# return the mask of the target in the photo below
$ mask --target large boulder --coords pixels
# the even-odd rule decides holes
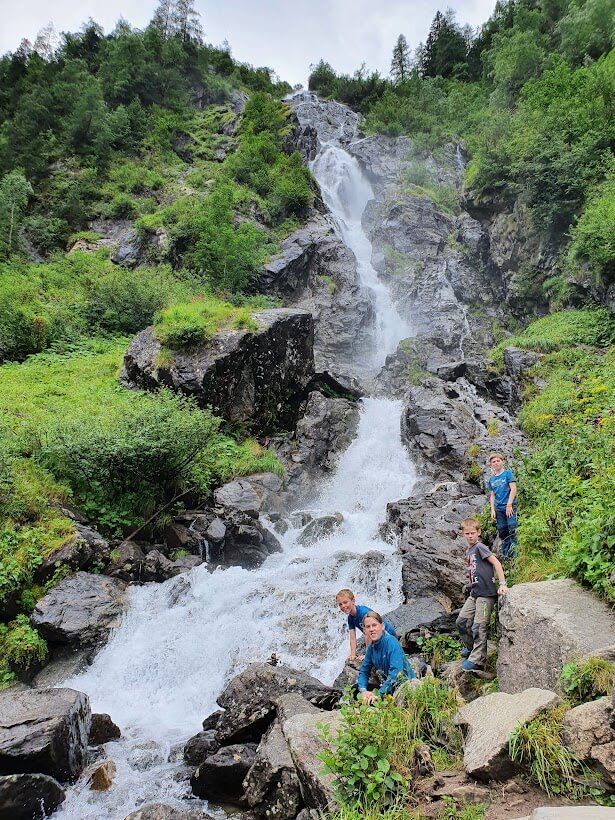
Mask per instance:
[[[123,608],[123,599],[126,586],[121,580],[79,571],[77,574],[62,581],[50,590],[44,597],[39,600],[31,617],[32,625],[37,628],[43,637],[51,642],[69,644],[92,644],[106,639],[110,630],[118,625]]]
[[[502,633],[499,648],[497,671],[501,691],[515,693],[532,685],[548,688],[557,688],[561,671],[566,663],[585,655],[596,654],[615,643],[615,620],[609,607],[592,594],[570,579],[520,584],[512,587],[500,607],[499,619]]]
[[[14,774],[0,777],[0,820],[41,820],[53,812],[65,800],[65,792],[58,782],[52,777],[42,774]]]
[[[191,778],[191,785],[194,795],[218,802],[245,803],[243,796],[243,781],[254,762],[257,748],[255,744],[233,744],[222,748],[207,757],[194,772]]]
[[[89,699],[85,694],[68,688],[58,689],[34,689],[15,692],[11,690],[0,693],[0,774],[33,773],[43,773],[61,781],[72,780],[79,776],[85,766],[91,718]]]
[[[463,706],[455,717],[455,722],[463,728],[465,734],[464,747],[464,768],[469,775],[481,780],[503,780],[513,776],[518,770],[518,766],[510,758],[508,752],[508,744],[511,733],[517,728],[528,723],[541,713],[557,705],[561,698],[554,692],[536,688],[530,688],[514,695],[498,692],[477,699]]]
[[[219,744],[216,738],[216,733],[214,729],[209,729],[198,733],[189,739],[184,747],[184,758],[188,764],[198,767],[205,759],[209,755],[219,750]]]
[[[294,820],[302,804],[299,782],[290,752],[280,724],[276,721],[271,726],[258,747],[254,762],[244,781],[245,795],[248,803],[259,816],[276,820]]]
[[[314,373],[313,342],[313,318],[306,310],[276,309],[251,314],[258,327],[258,331],[232,330],[219,332],[209,341],[189,350],[174,350],[169,364],[160,364],[161,345],[151,327],[137,334],[126,351],[122,373],[122,381],[129,386],[152,390],[165,386],[194,398],[201,407],[208,407],[229,422],[244,424],[254,432],[263,433],[271,431],[289,412],[289,407],[305,389]]]
[[[615,731],[610,724],[612,714],[611,701],[610,697],[604,697],[597,700],[582,704],[568,711],[562,721],[564,729],[562,741],[574,756],[600,771],[605,781],[612,786],[615,785]]]
[[[249,666],[232,680],[218,699],[218,704],[225,709],[216,728],[218,740],[225,744],[260,738],[275,716],[275,701],[282,695],[290,693],[300,694],[307,700],[316,704],[325,704],[331,707],[342,696],[340,691],[327,686],[308,674],[282,665],[274,666],[262,663],[256,663]]]
[[[322,727],[326,726],[334,737],[340,726],[341,720],[339,711],[321,714],[297,714],[284,721],[283,730],[300,782],[302,798],[307,807],[324,811],[328,809],[334,811],[336,807],[334,795],[334,777],[330,774],[326,775],[322,773],[323,764],[316,755],[325,748],[321,737]]]
[[[217,506],[226,509],[237,510],[257,515],[261,512],[266,512],[278,510],[280,505],[279,494],[282,490],[283,483],[281,478],[273,473],[259,473],[239,478],[222,486],[214,491],[214,499]]]

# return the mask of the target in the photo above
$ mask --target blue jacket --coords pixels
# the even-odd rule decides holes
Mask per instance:
[[[386,679],[377,691],[382,695],[392,693],[401,679],[411,679],[415,677],[413,670],[397,638],[385,632],[379,640],[371,643],[368,647],[359,673],[358,682],[359,691],[367,691],[368,679],[372,668],[381,673]]]

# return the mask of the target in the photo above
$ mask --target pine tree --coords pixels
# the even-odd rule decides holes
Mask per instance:
[[[411,68],[408,43],[404,35],[400,34],[393,50],[390,74],[395,83],[400,83],[405,81],[409,76]]]
[[[193,0],[175,0],[173,15],[173,25],[175,33],[179,34],[183,44],[191,40],[202,42],[203,30],[200,21],[200,16],[195,8]]]
[[[150,25],[158,32],[162,39],[166,39],[173,35],[173,15],[174,5],[173,0],[160,0],[159,4],[155,11]]]
[[[449,8],[444,16],[439,10],[435,15],[424,47],[421,45],[419,72],[422,77],[449,77],[453,74],[455,67],[465,63],[468,49],[466,37],[455,21],[455,12]]]

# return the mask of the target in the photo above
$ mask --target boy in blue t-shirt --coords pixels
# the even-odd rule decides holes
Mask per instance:
[[[505,469],[505,458],[500,452],[492,452],[489,458],[489,463],[493,474],[488,481],[488,487],[490,494],[491,518],[495,521],[501,541],[501,555],[506,558],[514,558],[516,551],[517,503],[516,499],[517,493],[517,485],[515,477],[510,469]]]
[[[356,628],[363,632],[363,620],[368,613],[373,611],[372,607],[356,604],[354,593],[349,589],[346,588],[339,591],[336,596],[336,602],[340,610],[348,616],[348,622],[350,649],[348,660],[362,660],[362,656],[357,656],[356,652],[357,644]],[[383,620],[386,632],[396,637],[396,631],[392,624],[385,620]],[[365,634],[365,641],[367,647],[370,643],[369,638]]]

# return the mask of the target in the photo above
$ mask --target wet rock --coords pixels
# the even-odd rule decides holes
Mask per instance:
[[[497,671],[501,692],[519,692],[532,683],[546,688],[558,686],[560,672],[566,663],[584,655],[597,654],[602,649],[615,643],[615,625],[610,608],[592,594],[570,579],[519,584],[511,588],[500,607],[499,619],[502,632],[499,648]]]
[[[143,570],[146,559],[146,555],[139,545],[132,541],[122,541],[114,554],[114,556],[105,571],[106,574],[124,581],[128,583],[143,583]]]
[[[88,776],[90,781],[89,788],[94,791],[107,791],[112,785],[116,775],[116,763],[112,760],[106,760],[101,763],[94,766],[91,772]]]
[[[257,520],[251,518],[249,514],[236,511],[230,511],[225,519],[226,533],[224,544],[216,562],[225,565],[238,565],[248,569],[254,569],[261,565],[266,558],[282,549],[280,544],[276,537]]]
[[[306,310],[276,309],[253,314],[252,318],[258,325],[258,331],[234,330],[218,332],[210,341],[190,350],[174,351],[170,365],[160,366],[157,359],[162,346],[149,328],[136,335],[125,354],[121,380],[129,386],[152,390],[164,386],[194,398],[201,407],[210,406],[213,411],[228,421],[245,423],[253,432],[266,433],[282,420],[294,398],[304,390],[314,372],[313,343],[313,318]]]
[[[165,761],[165,755],[162,748],[157,742],[152,740],[140,743],[134,746],[127,758],[130,765],[134,768],[140,771],[145,771]]]
[[[286,720],[283,725],[283,731],[299,778],[302,798],[308,808],[334,811],[335,807],[333,775],[322,775],[322,763],[317,757],[318,752],[323,751],[323,742],[321,738],[321,726],[327,726],[334,736],[340,725],[340,716],[338,711],[316,715],[312,714],[298,714]]]
[[[304,226],[281,243],[279,254],[270,261],[253,285],[255,290],[283,300],[294,307],[309,311],[315,319],[314,352],[317,371],[353,373],[357,354],[369,343],[373,321],[373,308],[360,284],[354,254],[342,243],[331,217],[316,215]]]
[[[43,637],[51,642],[73,644],[93,644],[105,639],[111,629],[118,625],[119,618],[123,610],[123,601],[126,585],[121,580],[79,571],[77,574],[62,581],[52,588],[49,593],[39,600],[31,617],[31,621]]]
[[[119,243],[116,249],[110,256],[111,261],[123,267],[132,268],[136,266],[142,259],[142,242],[140,236],[134,229],[131,228],[126,230],[121,234]]]
[[[327,704],[330,709],[341,695],[339,691],[325,685],[308,674],[281,665],[274,667],[267,664],[251,664],[247,669],[231,680],[227,687],[218,699],[219,705],[225,709],[217,726],[218,740],[222,743],[259,739],[273,719],[275,712],[275,701],[282,695],[290,693],[299,694],[315,705]]]
[[[49,775],[61,781],[72,780],[79,776],[86,763],[88,739],[91,721],[91,712],[87,695],[68,688],[58,689],[35,689],[18,692],[10,689],[0,693],[0,774],[39,773]]]
[[[274,722],[260,743],[252,766],[247,774],[243,784],[247,801],[259,816],[281,820],[294,820],[302,804],[299,782],[288,746],[279,723]]]
[[[504,361],[508,374],[513,377],[517,378],[522,375],[542,358],[542,354],[513,347],[505,347],[503,351]]]
[[[171,563],[175,570],[172,575],[176,575],[181,573],[190,571],[204,562],[199,556],[193,555],[186,555]]]
[[[304,546],[310,546],[323,539],[327,538],[340,528],[343,522],[343,516],[339,513],[331,515],[321,516],[311,521],[304,529],[297,539],[298,543]]]
[[[334,140],[338,140],[342,145],[346,145],[353,141],[356,137],[360,119],[360,115],[356,113],[346,106],[333,100],[320,101],[316,95],[306,91],[293,97],[290,102],[297,121],[303,127],[308,126],[316,130],[320,144]]]
[[[441,603],[430,597],[421,597],[401,605],[391,612],[384,613],[384,617],[395,627],[398,636],[403,637],[409,632],[414,632],[422,625],[427,626],[439,619],[445,614],[445,610]]]
[[[185,809],[160,803],[150,803],[125,817],[124,820],[215,820],[211,814],[199,809]]]
[[[357,684],[361,661],[351,661],[347,660],[342,670],[335,680],[333,685],[341,690],[344,690],[348,687],[352,687]]]
[[[243,797],[243,781],[254,762],[256,751],[256,744],[233,744],[220,749],[214,754],[208,756],[195,771],[191,778],[191,785],[193,793],[200,797],[215,801],[245,804]]]
[[[65,799],[65,792],[58,782],[52,777],[42,774],[17,774],[5,776],[0,776],[0,820],[41,820],[56,810]]]
[[[508,756],[508,740],[514,729],[531,721],[541,713],[557,705],[561,698],[554,692],[537,688],[530,688],[514,695],[498,692],[481,697],[462,707],[455,717],[455,722],[463,728],[465,733],[464,748],[464,768],[469,775],[481,780],[503,780],[515,775],[519,768]]]
[[[229,508],[249,513],[257,514],[261,512],[268,512],[279,508],[279,494],[282,489],[282,479],[274,473],[262,473],[237,479],[226,484],[214,491],[214,498],[216,505],[225,508]]]
[[[216,738],[216,733],[214,728],[209,730],[200,732],[188,740],[184,748],[183,756],[187,763],[193,766],[199,766],[204,760],[208,754],[215,753],[219,748],[219,744]]]
[[[212,729],[216,729],[221,717],[225,712],[222,710],[216,710],[208,716],[202,721],[202,725],[204,732]]]
[[[103,744],[117,739],[121,737],[121,729],[114,723],[109,715],[104,713],[93,713],[89,735],[88,744],[94,746]]]
[[[183,524],[176,520],[173,520],[165,527],[164,534],[165,541],[169,549],[174,550],[180,549],[190,552],[198,552],[198,544],[195,546],[195,536],[193,531]]]
[[[150,550],[146,556],[142,571],[142,582],[163,582],[173,577],[178,574],[178,567],[158,550]]]
[[[74,676],[85,669],[92,661],[96,653],[95,649],[91,647],[80,649],[73,646],[60,646],[55,648],[49,661],[37,675],[32,679],[32,688],[50,688]]]

